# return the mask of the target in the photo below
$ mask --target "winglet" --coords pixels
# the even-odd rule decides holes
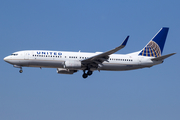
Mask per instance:
[[[121,45],[126,46],[127,42],[129,38],[129,37],[128,35]]]

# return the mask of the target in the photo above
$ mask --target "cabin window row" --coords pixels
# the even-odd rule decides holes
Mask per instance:
[[[69,56],[69,58],[79,58],[76,56]],[[81,59],[87,59],[89,57],[78,57]]]
[[[89,57],[80,57],[80,59],[87,59]]]
[[[69,56],[69,58],[78,58],[75,56]]]
[[[57,56],[47,55],[31,55],[34,57],[52,57],[61,58],[61,56]]]
[[[59,56],[45,55],[31,55],[34,57],[52,57],[61,58],[63,56]],[[134,61],[131,59],[119,59],[111,58],[108,60],[119,61]],[[87,59],[89,57],[80,57],[80,59]],[[69,58],[78,58],[75,56],[69,56]],[[65,57],[66,59],[66,56]]]
[[[119,61],[134,61],[131,59],[118,59],[110,58],[110,60]]]

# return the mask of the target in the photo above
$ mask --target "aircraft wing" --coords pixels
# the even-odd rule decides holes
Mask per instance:
[[[124,41],[123,41],[121,45],[113,49],[103,53],[96,55],[81,61],[83,64],[89,64],[93,63],[100,64],[103,62],[108,60],[109,59],[109,55],[110,55],[118,51],[126,46],[129,36],[128,35]]]

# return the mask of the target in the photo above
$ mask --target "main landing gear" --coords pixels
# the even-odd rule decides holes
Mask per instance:
[[[87,74],[85,71],[87,70],[82,71],[84,72],[82,76],[83,78],[87,78],[88,76],[92,75],[93,72],[89,70],[88,70]]]

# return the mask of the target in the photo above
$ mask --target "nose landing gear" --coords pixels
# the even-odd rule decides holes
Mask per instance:
[[[21,73],[24,71],[22,69],[18,71]]]
[[[23,71],[21,66],[15,65],[13,66],[16,68],[20,68],[19,72],[22,73]]]

